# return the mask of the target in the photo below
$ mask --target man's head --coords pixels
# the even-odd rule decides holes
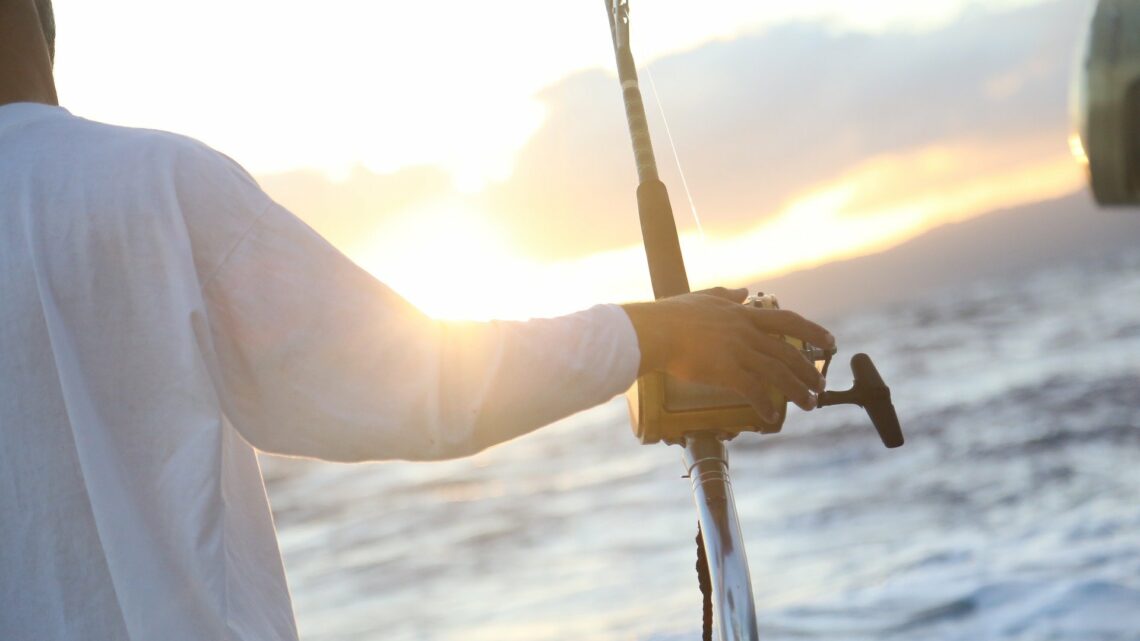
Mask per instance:
[[[38,102],[50,104],[57,104],[53,73],[55,34],[54,14],[51,0],[0,0],[0,105],[15,102]]]
[[[36,0],[36,8],[39,15],[41,27],[46,41],[51,59],[54,63],[55,43],[55,38],[56,32],[52,0]]]

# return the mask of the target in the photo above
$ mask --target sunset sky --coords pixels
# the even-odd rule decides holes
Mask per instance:
[[[55,0],[58,26],[57,76],[62,104],[78,115],[119,124],[167,129],[199,138],[245,165],[270,193],[368,269],[431,314],[448,317],[525,317],[650,296],[633,197],[636,182],[602,2],[298,2],[239,0],[170,3],[151,0]],[[1068,151],[1065,91],[1076,42],[1089,10],[1086,0],[803,2],[632,0],[633,39],[663,178],[670,189],[694,286],[733,284],[890,247],[939,224],[1073,192],[1083,180]],[[704,232],[698,231],[661,117],[663,110]]]

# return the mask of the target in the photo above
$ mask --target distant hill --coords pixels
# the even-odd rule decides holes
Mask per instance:
[[[752,288],[778,293],[782,306],[823,318],[846,311],[858,303],[884,305],[938,289],[960,286],[974,281],[1023,273],[1060,263],[1086,260],[1132,248],[1140,249],[1140,209],[1099,210],[1085,191],[1061,198],[994,212],[965,222],[945,225],[883,252],[789,274],[754,284]]]

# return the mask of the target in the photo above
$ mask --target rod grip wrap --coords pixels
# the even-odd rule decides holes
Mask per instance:
[[[640,183],[637,192],[637,200],[643,238],[654,295],[658,299],[688,293],[689,285],[680,247],[676,225],[666,187],[658,178]]]
[[[642,97],[634,76],[634,84],[623,89],[623,100],[634,153],[639,180],[643,182],[658,179],[656,162]]]

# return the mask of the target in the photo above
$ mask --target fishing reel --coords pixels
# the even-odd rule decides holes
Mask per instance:
[[[1094,198],[1101,205],[1140,205],[1140,62],[1140,6],[1133,0],[1098,0],[1073,74],[1070,95],[1070,108],[1074,131],[1069,140],[1073,155],[1085,168]]]
[[[779,433],[786,417],[788,400],[772,385],[764,385],[764,389],[777,413],[777,420],[770,423],[763,420],[746,400],[735,392],[719,387],[683,381],[660,372],[653,372],[639,378],[627,395],[634,434],[643,445],[661,442],[684,445],[685,437],[702,432],[715,434],[728,441],[743,432]],[[902,446],[904,439],[890,396],[890,391],[868,356],[860,353],[850,361],[855,383],[849,391],[823,391],[818,398],[818,407],[846,404],[855,404],[865,409],[886,447],[891,448]],[[818,347],[789,336],[776,336],[798,350],[826,377],[836,349]],[[778,301],[774,295],[760,293],[747,299],[744,304],[764,309],[779,309]]]

